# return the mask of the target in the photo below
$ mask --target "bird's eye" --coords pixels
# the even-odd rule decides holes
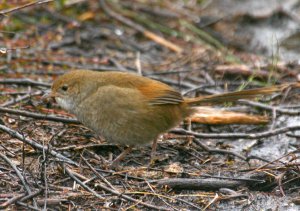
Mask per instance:
[[[64,91],[67,91],[68,90],[68,86],[67,85],[64,85],[60,88]]]

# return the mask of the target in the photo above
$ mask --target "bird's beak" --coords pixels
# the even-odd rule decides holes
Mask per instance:
[[[43,102],[55,102],[55,100],[56,94],[51,91],[52,90],[47,90],[44,95],[43,95],[41,99],[42,99]]]

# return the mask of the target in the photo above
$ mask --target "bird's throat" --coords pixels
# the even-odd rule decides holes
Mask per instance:
[[[72,103],[68,100],[64,99],[60,97],[56,97],[55,99],[58,104],[64,109],[68,111],[71,111],[73,107]]]

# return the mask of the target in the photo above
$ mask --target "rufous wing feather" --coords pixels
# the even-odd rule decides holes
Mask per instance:
[[[153,84],[149,84],[139,87],[138,86],[139,91],[146,97],[150,105],[154,105],[175,104],[179,104],[183,102],[184,102],[184,100],[181,94],[168,86],[163,85],[165,84],[155,83],[151,83]]]

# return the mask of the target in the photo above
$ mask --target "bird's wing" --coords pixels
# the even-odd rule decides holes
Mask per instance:
[[[184,100],[181,94],[170,87],[164,84],[158,83],[152,83],[145,85],[141,86],[138,88],[141,93],[145,96],[150,105],[155,105],[174,104],[179,104],[183,102]]]
[[[175,90],[171,87],[163,83],[145,77],[141,77],[137,75],[127,73],[123,73],[117,72],[119,73],[114,73],[115,78],[108,75],[107,76],[110,83],[118,87],[122,87],[137,90],[142,94],[147,102],[151,105],[158,105],[179,104],[183,102],[184,100],[181,94]]]

